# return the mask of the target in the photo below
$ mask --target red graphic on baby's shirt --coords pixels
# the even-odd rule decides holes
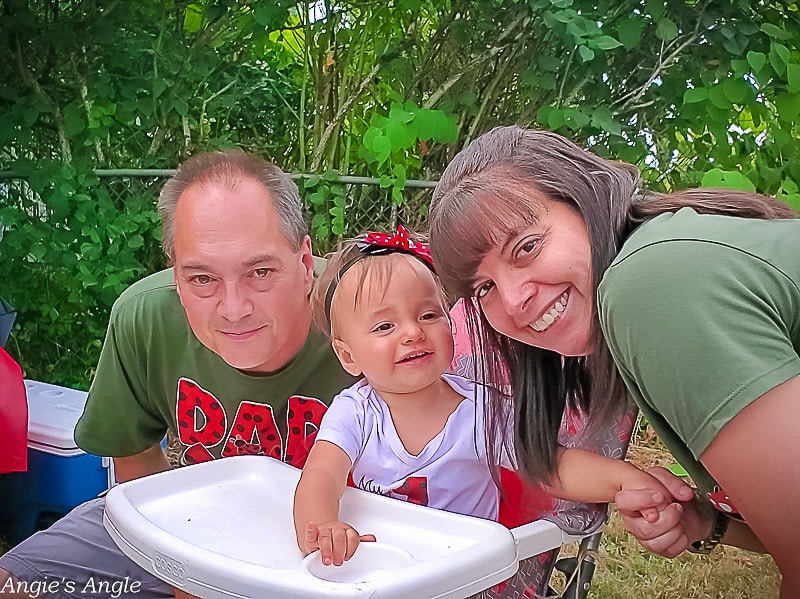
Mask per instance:
[[[396,488],[393,492],[398,495],[402,495],[406,496],[408,502],[420,505],[427,506],[428,504],[427,477],[408,477],[400,487]]]

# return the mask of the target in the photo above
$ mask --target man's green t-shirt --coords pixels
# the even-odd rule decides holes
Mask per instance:
[[[262,454],[282,459],[299,467],[305,460],[326,407],[335,395],[354,381],[341,367],[326,336],[313,329],[300,353],[281,371],[267,375],[246,374],[228,365],[219,356],[202,345],[190,328],[176,291],[171,270],[165,270],[145,278],[128,288],[114,304],[103,349],[84,412],[76,426],[75,439],[81,448],[93,454],[117,457],[134,455],[158,443],[169,429],[174,431],[183,448],[182,462],[193,463],[229,455]]]
[[[698,459],[721,429],[745,407],[774,387],[800,374],[800,220],[769,221],[699,214],[686,207],[674,213],[663,213],[634,231],[603,278],[598,290],[598,311],[603,332],[630,393],[668,448],[706,492],[716,485]]]

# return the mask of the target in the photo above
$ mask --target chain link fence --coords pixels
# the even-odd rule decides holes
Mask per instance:
[[[392,188],[381,188],[378,180],[364,177],[339,177],[338,182],[346,187],[345,230],[342,237],[353,237],[369,230],[393,231],[400,222],[415,232],[423,232],[427,230],[427,221],[428,207],[436,181],[407,180],[403,195],[403,201],[398,205],[392,199]],[[300,174],[297,178],[305,177]]]
[[[45,171],[32,171],[23,175],[0,172],[0,297],[16,308],[17,316],[6,347],[24,367],[29,378],[85,388],[92,379],[113,302],[129,284],[166,266],[166,259],[160,246],[160,229],[156,206],[159,193],[172,170],[122,170],[79,173],[67,165]],[[315,254],[322,255],[333,249],[340,238],[354,237],[368,230],[392,230],[399,222],[420,233],[426,229],[427,211],[434,182],[408,181],[399,203],[392,200],[392,187],[381,187],[379,180],[360,177],[295,175],[308,212],[308,222],[317,221],[311,232]],[[332,231],[335,212],[337,234],[316,238],[318,230]],[[322,214],[327,219],[325,229],[318,225]]]
[[[341,238],[354,237],[368,230],[392,231],[400,222],[414,231],[423,232],[427,229],[427,211],[435,181],[407,180],[403,195],[403,201],[399,204],[392,200],[392,188],[382,188],[378,179],[365,177],[341,176],[325,178],[327,184],[339,184],[345,188],[344,229]],[[159,192],[164,183],[174,171],[157,169],[144,170],[127,169],[123,170],[95,170],[99,180],[92,188],[95,192],[111,199],[114,205],[123,206],[133,201],[141,206],[149,206],[155,210]],[[32,217],[46,219],[50,209],[31,189],[26,179],[9,173],[0,173],[0,209],[7,206],[25,207],[26,212]],[[303,197],[309,224],[313,216],[314,206],[307,198],[312,190],[304,190],[303,182],[312,176],[304,174],[293,174]],[[323,239],[316,238],[312,232],[312,237],[315,253],[325,253],[334,247],[340,237],[330,236]],[[3,233],[3,225],[0,221],[0,240]]]

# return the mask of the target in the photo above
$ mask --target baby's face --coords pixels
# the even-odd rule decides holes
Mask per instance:
[[[337,336],[334,346],[343,365],[352,375],[363,373],[373,387],[387,400],[387,395],[415,393],[439,382],[441,375],[449,369],[453,356],[454,347],[449,317],[442,291],[431,271],[416,258],[402,254],[391,254],[379,259],[392,261],[383,278],[378,268],[368,272],[359,290],[361,274],[356,267],[346,274],[337,289],[333,308],[336,312]]]

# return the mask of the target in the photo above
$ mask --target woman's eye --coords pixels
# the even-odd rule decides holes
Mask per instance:
[[[519,248],[518,252],[518,256],[523,257],[535,251],[538,246],[538,239],[531,239],[524,242]]]
[[[491,282],[486,282],[475,288],[474,296],[478,299],[485,297],[487,293],[492,289],[493,283]]]

